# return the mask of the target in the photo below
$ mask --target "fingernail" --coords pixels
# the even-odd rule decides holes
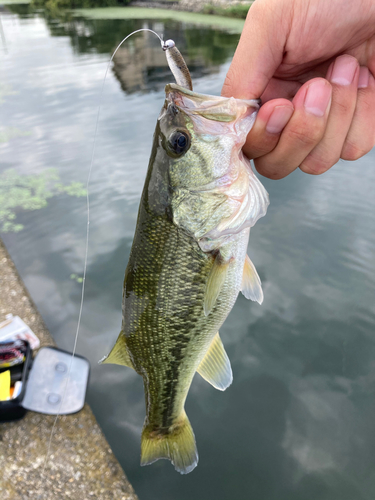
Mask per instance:
[[[321,79],[313,82],[309,86],[305,98],[304,104],[306,111],[316,116],[320,117],[324,116],[327,108],[330,103],[331,97],[331,87],[326,80]]]
[[[341,85],[350,85],[353,81],[358,65],[357,60],[350,56],[344,56],[337,57],[334,64],[332,74],[330,81],[333,83]]]
[[[268,120],[266,127],[266,132],[273,134],[279,134],[287,124],[293,112],[293,108],[290,106],[276,106],[273,111]]]
[[[369,83],[369,71],[367,67],[360,67],[359,74],[358,84],[358,88],[367,88]]]

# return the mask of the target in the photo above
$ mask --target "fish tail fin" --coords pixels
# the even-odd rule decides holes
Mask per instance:
[[[186,474],[190,472],[197,466],[198,460],[198,456],[193,429],[184,411],[176,423],[171,426],[167,431],[153,430],[150,425],[145,425],[143,429],[141,441],[141,465],[148,465],[159,459],[169,459],[174,466],[176,470],[182,474]]]

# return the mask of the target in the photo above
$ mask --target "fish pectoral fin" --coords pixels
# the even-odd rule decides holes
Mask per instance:
[[[263,293],[260,279],[254,265],[248,256],[246,255],[244,267],[243,272],[241,290],[242,294],[248,299],[255,301],[262,305],[263,299]]]
[[[203,306],[205,316],[208,316],[215,304],[226,278],[229,264],[229,262],[222,262],[219,253],[216,257],[208,277],[205,293]]]
[[[134,369],[134,366],[128,352],[126,345],[126,339],[125,335],[122,330],[114,346],[108,355],[103,357],[99,362],[100,364],[105,363],[116,364],[126,366]]]
[[[209,348],[205,356],[198,367],[197,372],[216,389],[224,391],[233,381],[233,376],[230,362],[219,335],[218,332],[213,339]]]

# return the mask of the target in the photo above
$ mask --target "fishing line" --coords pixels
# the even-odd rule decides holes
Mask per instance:
[[[114,57],[121,46],[130,36],[143,31],[147,31],[152,33],[157,36],[161,43],[163,50],[167,50],[170,48],[169,41],[165,42],[163,40],[155,31],[147,28],[141,28],[131,33],[124,38],[116,48],[111,57],[107,65],[103,81],[99,98],[99,103],[95,126],[91,158],[86,185],[86,198],[87,216],[86,239],[82,284],[80,307],[72,354],[69,366],[67,377],[63,394],[52,428],[48,444],[42,472],[42,478],[45,474],[45,471],[49,455],[54,432],[58,418],[59,418],[62,406],[64,401],[69,380],[73,361],[75,354],[81,322],[84,300],[85,285],[87,268],[88,256],[89,235],[90,213],[90,208],[89,187],[94,160],[97,140],[97,136],[104,86],[109,69]]]

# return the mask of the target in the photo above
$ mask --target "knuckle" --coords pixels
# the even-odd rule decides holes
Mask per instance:
[[[263,158],[259,158],[254,160],[254,164],[257,172],[263,176],[272,180],[277,180],[281,179],[287,175],[281,168],[280,170],[280,165],[277,165],[273,162],[267,161],[263,161]]]
[[[334,106],[336,114],[341,117],[346,116],[349,114],[352,115],[354,111],[356,100],[356,96],[353,101],[353,99],[348,99],[346,92],[341,92],[339,93],[336,88],[336,92],[333,92],[333,98],[332,107]]]
[[[305,173],[312,175],[320,175],[324,173],[332,167],[337,161],[331,161],[312,155],[308,155],[304,161],[301,164],[299,168]]]
[[[374,144],[363,145],[356,144],[349,140],[346,140],[342,150],[341,157],[345,160],[354,161],[360,158],[369,152],[372,148]]]
[[[319,125],[313,125],[309,127],[299,127],[301,128],[294,127],[289,130],[289,134],[293,142],[295,143],[296,147],[302,147],[305,149],[310,149],[318,143],[322,136],[323,130]]]
[[[265,141],[258,137],[254,139],[251,135],[248,139],[248,143],[244,146],[243,150],[248,158],[255,158],[266,155],[272,151],[276,147],[277,143],[278,137],[272,140]]]

